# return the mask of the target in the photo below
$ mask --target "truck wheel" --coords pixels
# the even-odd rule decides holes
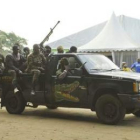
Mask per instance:
[[[140,110],[137,111],[133,113],[136,117],[140,117]]]
[[[48,109],[57,109],[57,106],[53,105],[46,105]]]
[[[126,110],[119,100],[116,97],[109,94],[105,94],[107,95],[103,95],[100,97],[98,99],[95,106],[96,113],[101,122],[105,123],[106,124],[116,124],[122,120],[123,120],[123,119],[125,115]]]
[[[6,106],[5,104],[7,112],[11,114],[20,114],[24,111],[26,104],[26,103],[22,95],[19,93],[14,94],[13,92],[9,92],[8,94],[7,92],[6,101]]]

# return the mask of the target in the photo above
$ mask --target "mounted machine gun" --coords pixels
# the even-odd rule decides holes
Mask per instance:
[[[52,29],[51,27],[50,30],[50,31],[47,35],[42,41],[40,44],[40,48],[43,53],[44,51],[43,45],[45,41],[48,41],[50,36],[53,32],[53,31],[55,28],[60,22],[59,20]]]

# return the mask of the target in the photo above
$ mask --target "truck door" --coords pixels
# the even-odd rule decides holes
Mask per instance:
[[[81,66],[81,64],[77,59],[75,56],[67,56],[67,58],[69,62],[70,71],[71,75],[66,76],[63,80],[58,79],[56,75],[56,72],[53,76],[52,74],[52,79],[54,79],[54,87],[55,103],[59,106],[79,107],[84,107],[86,108],[88,104],[86,103],[88,102],[87,97],[87,84],[85,78],[85,77],[82,73],[82,69],[77,68]],[[58,60],[58,65],[56,71],[59,69],[59,62]],[[75,62],[72,63],[72,59],[74,60],[75,58]]]

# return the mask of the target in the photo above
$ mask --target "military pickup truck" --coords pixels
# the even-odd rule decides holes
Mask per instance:
[[[110,60],[106,57],[100,54],[80,53],[75,54],[71,53],[64,54],[51,54],[48,59],[46,66],[46,72],[41,74],[36,89],[35,97],[31,95],[31,86],[32,74],[24,74],[18,75],[18,83],[21,88],[19,92],[15,93],[13,92],[13,88],[11,84],[11,76],[4,74],[0,76],[0,81],[2,89],[1,100],[1,107],[5,106],[7,111],[11,114],[21,114],[24,110],[26,106],[37,107],[38,105],[42,105],[46,106],[51,109],[55,109],[58,107],[84,108],[97,112],[96,113],[99,119],[102,123],[109,124],[116,124],[121,121],[124,117],[126,113],[133,113],[135,116],[140,117],[140,74],[132,72],[126,72],[122,71]],[[68,59],[69,65],[71,76],[67,75],[63,80],[58,79],[56,72],[60,67],[60,60],[64,57]]]

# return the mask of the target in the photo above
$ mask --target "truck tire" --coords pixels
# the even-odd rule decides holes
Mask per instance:
[[[133,113],[136,117],[140,117],[140,110],[137,111]]]
[[[19,92],[15,94],[12,92],[8,92],[6,96],[6,104],[5,104],[7,112],[11,114],[20,114],[24,111],[26,104],[26,103],[23,97]]]
[[[118,97],[113,96],[109,94],[105,94],[107,95],[101,95],[103,96],[99,97],[96,103],[95,108],[97,116],[102,123],[108,124],[113,125],[111,124],[116,124],[122,120],[123,120],[123,119],[125,116],[126,109],[124,107],[121,103],[117,98]]]

